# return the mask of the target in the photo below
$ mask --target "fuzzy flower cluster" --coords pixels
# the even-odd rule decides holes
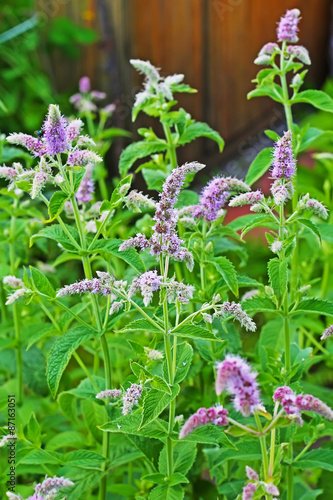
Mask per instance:
[[[34,156],[40,158],[39,163],[35,169],[28,170],[24,170],[21,164],[15,163],[10,167],[0,167],[0,176],[10,181],[8,189],[12,189],[15,182],[23,180],[31,182],[31,197],[34,199],[41,193],[47,182],[51,181],[56,185],[61,185],[65,180],[61,172],[53,176],[52,167],[57,165],[53,156],[66,153],[68,156],[66,167],[95,165],[103,159],[93,151],[89,149],[80,149],[96,145],[89,137],[80,135],[83,123],[80,119],[76,119],[69,122],[62,116],[58,105],[51,104],[42,127],[42,135],[37,138],[21,133],[10,134],[7,138],[8,143],[19,145],[25,147]],[[87,177],[83,179],[82,196],[87,191],[91,193],[92,189],[90,180],[91,176],[89,172]],[[90,197],[88,193],[86,197]]]
[[[184,74],[175,74],[162,78],[157,68],[153,66],[150,62],[137,59],[131,59],[130,62],[133,67],[139,72],[145,76],[144,86],[143,90],[137,93],[134,104],[134,109],[138,108],[139,109],[152,99],[157,99],[161,104],[166,101],[173,101],[173,92],[177,91],[177,87],[184,79]]]
[[[225,390],[233,396],[233,402],[234,408],[245,416],[252,414],[261,403],[257,380],[256,382],[257,373],[252,371],[251,366],[244,360],[237,356],[227,355],[224,361],[220,362],[217,366],[216,384],[215,388],[218,396]]]
[[[333,335],[333,325],[331,325],[322,333],[321,338],[321,340],[325,340]]]
[[[293,9],[291,10],[287,10],[285,15],[281,18],[279,24],[278,22],[277,35],[278,41],[281,42],[286,41],[290,43],[296,43],[298,40],[297,32],[298,34],[298,25],[300,18],[300,11],[297,9]]]
[[[305,411],[312,411],[321,415],[328,420],[333,420],[333,410],[320,400],[309,394],[297,395],[289,386],[283,386],[276,389],[273,398],[275,402],[279,402],[282,406],[287,415],[289,415],[293,418],[296,418],[299,424],[302,425],[302,420],[300,412]]]
[[[122,391],[117,389],[113,389],[109,390],[105,390],[100,392],[96,395],[96,398],[100,400],[111,399],[115,399],[119,398],[122,394]]]
[[[79,93],[74,94],[70,97],[70,101],[78,111],[82,113],[87,112],[94,112],[98,111],[98,107],[96,105],[94,101],[100,101],[106,98],[106,94],[103,92],[95,90],[91,90],[91,85],[89,77],[83,76],[79,81]],[[114,112],[115,108],[115,104],[110,104],[99,110],[102,113],[109,116]]]
[[[27,294],[32,293],[30,289],[26,288],[22,280],[14,276],[8,275],[3,278],[3,284],[8,287],[16,289],[12,294],[8,296],[5,305],[10,305],[12,304],[23,297]]]
[[[93,164],[88,164],[86,167],[86,172],[76,193],[75,196],[79,203],[86,203],[91,201],[93,196],[95,185],[94,187],[93,174]]]
[[[310,211],[319,217],[323,219],[327,219],[329,214],[327,209],[326,208],[322,203],[315,199],[310,198],[308,193],[306,195],[301,198],[298,203],[297,208],[300,212],[305,210],[309,210]]]
[[[22,280],[21,279],[14,276],[8,275],[3,278],[3,284],[8,286],[12,288],[20,288],[24,287],[24,284]]]
[[[249,186],[239,179],[230,177],[216,177],[209,182],[203,189],[200,196],[198,205],[193,207],[192,213],[195,218],[203,218],[207,221],[214,221],[220,216],[220,212],[223,208],[226,202],[230,197],[232,193],[243,192],[249,192],[250,190]]]
[[[129,289],[129,296],[132,297],[139,289],[143,297],[144,306],[148,306],[151,301],[153,297],[153,292],[157,291],[160,287],[163,279],[162,276],[158,275],[156,270],[154,271],[147,271],[137,278],[134,278]]]
[[[191,270],[194,264],[192,255],[186,248],[182,246],[183,240],[179,238],[176,227],[178,219],[178,211],[174,208],[187,175],[191,173],[196,173],[205,166],[196,162],[191,162],[183,165],[175,169],[167,178],[163,185],[163,189],[159,201],[156,205],[155,215],[153,219],[156,223],[153,227],[153,233],[149,241],[145,236],[140,233],[126,241],[119,247],[119,251],[124,251],[131,247],[136,247],[142,250],[150,248],[151,254],[157,256],[163,254],[171,257],[176,260],[185,261],[187,267]]]
[[[123,401],[122,413],[123,415],[127,415],[132,412],[133,406],[137,405],[140,398],[141,398],[142,392],[142,386],[137,384],[132,384],[126,391],[123,397],[122,403]]]
[[[242,308],[240,304],[233,302],[229,302],[227,301],[222,304],[221,309],[221,314],[225,313],[231,315],[240,322],[241,326],[245,328],[248,331],[256,331],[256,325],[253,321]],[[215,317],[219,315],[219,313],[215,313]]]
[[[253,469],[247,466],[246,467],[246,475],[248,479],[253,482],[247,483],[243,488],[242,496],[242,500],[252,500],[254,497],[254,495],[259,488],[262,487],[265,493],[272,496],[277,497],[280,495],[279,489],[272,483],[268,483],[260,481],[258,473]]]
[[[143,193],[136,190],[132,190],[125,198],[125,202],[128,209],[133,212],[140,213],[142,209],[146,210],[150,210],[155,209],[156,205],[154,200],[148,196],[143,194]]]
[[[148,358],[153,361],[158,361],[164,359],[164,357],[163,353],[155,349],[151,349],[147,347],[144,347],[145,352]]]
[[[203,425],[212,424],[222,426],[227,426],[228,422],[227,418],[228,412],[222,405],[218,406],[207,408],[201,408],[188,419],[183,426],[179,434],[179,440],[185,437],[191,433],[197,428]]]
[[[308,50],[303,46],[295,45],[291,45],[287,47],[287,51],[290,55],[294,57],[303,63],[309,65],[311,64],[311,61]]]
[[[273,154],[273,161],[271,173],[271,176],[274,181],[271,187],[271,191],[275,205],[282,205],[293,196],[293,187],[292,178],[296,172],[296,163],[292,148],[292,135],[291,131],[287,131],[282,138],[278,140],[275,146]]]
[[[52,500],[56,498],[61,489],[74,486],[74,483],[70,480],[63,477],[59,478],[55,476],[52,478],[46,476],[44,482],[40,483],[35,486],[34,494],[26,500]],[[6,494],[9,500],[23,500],[21,495],[17,495],[10,492],[7,492]]]
[[[63,287],[57,293],[57,297],[62,297],[62,296],[78,294],[87,293],[100,294],[106,296],[111,294],[113,290],[118,288],[123,289],[127,283],[121,280],[115,280],[115,278],[106,272],[97,271],[98,278],[94,278],[90,280],[86,279]]]
[[[258,203],[263,200],[263,195],[260,190],[256,190],[256,191],[244,193],[241,194],[232,198],[230,202],[229,201],[229,206],[232,207],[247,205],[250,205]]]

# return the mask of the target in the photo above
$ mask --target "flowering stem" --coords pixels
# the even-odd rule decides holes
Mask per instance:
[[[313,335],[304,328],[300,328],[301,332],[305,334],[305,335],[317,348],[319,350],[324,354],[328,356],[330,356],[330,355],[329,351],[322,346],[313,336]]]
[[[261,435],[260,434],[260,433],[240,423],[236,421],[230,417],[228,415],[227,419],[229,423],[238,427],[249,433],[253,434],[257,436]]]
[[[317,438],[317,437],[314,439],[309,441],[309,442],[296,457],[293,461],[293,463],[297,462],[306,452],[315,441]]]
[[[164,343],[166,355],[168,375],[168,382],[171,386],[174,380],[174,376],[173,361],[170,337],[169,329],[168,310],[168,305],[166,297],[164,295],[163,305],[164,327]],[[167,464],[168,476],[171,476],[173,469],[173,458],[172,441],[169,435],[172,433],[174,421],[175,411],[175,400],[172,400],[169,406],[169,413],[168,436],[166,441],[167,451]],[[164,283],[166,282],[168,270],[168,256],[164,264],[163,260],[163,256],[161,254],[160,259],[160,268]]]
[[[98,331],[103,332],[100,338],[104,358],[105,378],[105,388],[109,390],[112,386],[111,365],[109,350],[106,337],[104,332],[96,295],[90,294],[92,301],[92,305]],[[74,195],[71,198],[73,206],[74,214],[80,237],[81,245],[84,251],[86,248],[86,244],[84,232],[76,199]],[[82,261],[86,279],[91,280],[92,278],[92,271],[89,256],[82,256]],[[103,433],[103,441],[102,445],[103,449],[103,455],[107,460],[109,455],[110,434],[106,432],[107,433]],[[99,500],[105,500],[107,495],[107,475],[105,475],[101,482],[99,492]],[[103,471],[106,471],[106,464],[103,464]]]
[[[263,433],[263,429],[261,423],[260,418],[257,412],[254,412],[254,416],[258,427],[259,434],[259,438],[261,450],[263,462],[264,480],[265,481],[268,479],[269,475],[269,468],[266,443],[266,438],[264,434]]]
[[[21,345],[20,334],[20,330],[18,308],[18,304],[15,302],[12,304],[13,310],[14,332],[16,344],[16,361],[17,383],[17,404],[20,406],[23,400],[23,384],[22,361]],[[14,277],[16,273],[15,245],[14,241],[15,239],[15,217],[14,214],[11,218],[10,231],[10,265],[11,273]],[[17,200],[14,201],[13,209],[15,210],[17,206]]]
[[[273,477],[274,468],[275,450],[275,446],[276,430],[274,427],[271,432],[270,454],[269,465],[269,477]],[[279,404],[278,402],[275,404],[273,418],[271,425],[273,425],[272,422],[275,422],[278,412]],[[268,428],[264,431],[267,432]]]

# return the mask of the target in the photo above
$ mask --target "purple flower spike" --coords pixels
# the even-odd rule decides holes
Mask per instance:
[[[275,146],[273,157],[274,157],[271,174],[273,179],[290,179],[296,172],[296,164],[292,148],[292,134],[289,129],[283,136],[282,138],[278,140]]]
[[[296,395],[290,387],[286,386],[279,387],[274,393],[273,398],[274,402],[280,402],[286,414],[296,418],[299,425],[302,425],[302,420],[298,406],[296,404]]]
[[[45,155],[47,151],[45,146],[39,139],[23,133],[11,133],[7,138],[7,142],[25,147],[31,153],[35,156],[40,156]]]
[[[142,392],[142,385],[132,384],[126,391],[126,392],[123,398],[123,402],[122,415],[126,415],[132,412],[133,406],[138,404],[139,399],[141,398]]]
[[[233,404],[236,410],[241,412],[244,416],[248,416],[254,412],[257,407],[261,404],[257,380],[256,382],[257,373],[251,371],[251,366],[244,360],[237,356],[227,355],[224,361],[217,364],[216,391],[217,395],[219,395],[225,390],[234,397]]]
[[[134,278],[130,287],[129,292],[129,296],[133,296],[140,288],[141,293],[143,297],[144,306],[148,306],[151,301],[153,297],[153,292],[159,290],[163,279],[162,276],[157,275],[157,270],[154,271],[148,271],[144,273],[138,278]]]
[[[47,153],[50,155],[54,155],[66,151],[69,147],[67,139],[66,131],[67,123],[65,119],[61,114],[58,105],[51,104],[49,107],[48,114],[46,120],[43,125],[44,136],[46,147]]]
[[[325,340],[333,335],[333,325],[330,325],[323,333],[321,337],[321,340]]]
[[[79,91],[82,93],[86,93],[90,91],[90,81],[89,77],[85,76],[83,77],[81,77],[79,81]]]
[[[227,418],[228,412],[221,404],[220,406],[212,407],[207,409],[205,408],[201,408],[186,421],[181,430],[179,435],[179,439],[182,439],[194,431],[198,427],[212,423],[212,424],[222,426],[227,426],[228,422]]]
[[[291,10],[287,10],[285,15],[280,19],[277,30],[277,37],[279,42],[288,41],[286,42],[294,43],[298,41],[298,37],[297,35],[298,29],[298,25],[300,18],[300,11],[297,9],[293,9]]]
[[[75,195],[77,199],[80,203],[84,203],[89,202],[91,201],[93,197],[92,195],[94,192],[94,182],[92,176],[93,171],[93,167],[91,164],[87,166],[85,175],[82,180],[80,185]]]
[[[68,160],[68,164],[71,166],[85,166],[90,163],[96,164],[102,161],[102,158],[91,150],[75,150],[74,152],[70,154]]]
[[[258,485],[254,483],[248,483],[248,484],[244,486],[242,494],[242,500],[252,500],[256,491],[257,491],[258,487]]]
[[[295,402],[300,411],[313,411],[323,416],[328,420],[333,420],[333,410],[329,407],[323,402],[319,399],[309,394],[303,395],[298,395]]]

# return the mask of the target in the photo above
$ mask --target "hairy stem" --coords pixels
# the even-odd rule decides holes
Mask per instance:
[[[257,412],[254,412],[254,416],[256,421],[259,433],[260,433],[259,438],[260,445],[261,449],[263,463],[264,481],[266,482],[269,476],[269,467],[267,451],[266,442],[266,438],[264,434],[263,433],[263,429],[261,423],[260,418]]]

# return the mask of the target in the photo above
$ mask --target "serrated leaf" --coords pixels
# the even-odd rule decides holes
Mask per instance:
[[[224,141],[218,132],[213,130],[209,125],[203,122],[194,122],[185,128],[185,130],[178,140],[178,145],[184,145],[192,141],[197,138],[201,137],[205,137],[214,140],[218,144],[220,152],[222,152],[224,147]]]
[[[154,375],[152,380],[150,380],[150,383],[153,388],[160,391],[167,393],[171,395],[171,389],[169,385],[164,379],[157,375]]]
[[[272,164],[272,158],[273,148],[264,148],[256,157],[252,162],[250,166],[247,174],[245,180],[246,184],[250,186],[262,177],[270,167]]]
[[[161,329],[158,328],[148,320],[144,319],[140,319],[132,322],[125,326],[121,331],[142,331],[154,333],[161,333]]]
[[[155,439],[164,439],[168,435],[168,431],[167,422],[160,419],[156,419],[146,426],[142,428],[138,431],[138,428],[142,419],[142,413],[134,413],[129,415],[121,417],[117,419],[106,423],[100,427],[100,431],[115,433],[121,433],[135,435],[139,435]]]
[[[286,260],[281,261],[281,260],[277,258],[269,259],[268,266],[268,270],[269,280],[272,287],[275,295],[280,304],[287,290],[288,276],[288,264]]]
[[[261,216],[252,221],[249,223],[243,228],[241,236],[244,237],[247,233],[255,228],[260,227],[271,228],[275,229],[277,228],[277,224],[272,220],[272,218],[265,214],[257,214]]]
[[[158,141],[139,141],[131,144],[124,149],[120,157],[119,166],[119,171],[121,176],[124,177],[128,172],[135,162],[136,160],[141,159],[152,154],[165,151],[167,150],[167,142],[159,140]]]
[[[55,298],[56,294],[56,293],[46,276],[37,269],[31,266],[30,267],[31,277],[33,285],[36,291],[51,298]]]
[[[300,301],[296,308],[292,312],[292,314],[305,313],[312,313],[325,315],[329,316],[333,316],[333,303],[326,300],[315,298],[308,298]]]
[[[74,351],[85,341],[93,337],[95,333],[84,327],[79,327],[68,331],[54,343],[47,359],[47,367],[46,372],[47,380],[52,396],[55,397],[57,392],[62,375]]]
[[[193,349],[189,343],[185,342],[178,345],[176,355],[176,364],[175,383],[179,383],[184,380],[190,368],[193,356]]]
[[[142,419],[140,425],[139,430],[146,426],[158,417],[162,412],[178,394],[180,388],[178,384],[174,384],[172,388],[172,395],[153,389],[150,390],[144,400],[143,406],[143,410]]]
[[[311,232],[315,234],[321,242],[321,234],[319,229],[317,225],[310,220],[308,219],[302,218],[297,219],[297,221],[305,226],[309,229],[311,230]]]
[[[307,469],[311,470],[315,468],[323,469],[333,471],[333,450],[325,449],[317,449],[315,450],[311,450],[303,455],[301,459],[296,462],[293,462],[292,464],[294,468],[298,468],[303,470]]]
[[[223,277],[225,281],[230,289],[234,294],[234,295],[238,296],[238,286],[237,275],[234,267],[230,260],[225,257],[221,256],[220,257],[216,257],[210,261],[214,265],[217,270]]]
[[[232,448],[237,449],[225,434],[224,430],[221,426],[211,425],[207,425],[199,427],[189,434],[184,438],[183,437],[183,442],[194,442],[204,444],[220,444],[226,448]]]
[[[119,248],[122,243],[122,240],[112,239],[100,239],[95,242],[91,248],[89,252],[96,253],[105,252],[115,256],[123,260],[132,266],[136,270],[141,273],[145,272],[145,267],[143,262],[139,254],[134,248],[130,248],[124,251],[120,252]]]
[[[95,452],[87,450],[74,450],[76,451],[69,452],[65,455],[66,461],[65,460],[66,465],[72,465],[79,468],[87,469],[102,470],[103,465],[107,459],[99,454]]]
[[[108,419],[108,415],[105,406],[98,404],[91,400],[85,399],[81,401],[81,406],[84,418],[87,426],[92,435],[97,442],[101,440],[101,433],[98,427],[104,424]]]
[[[121,180],[116,187],[113,192],[111,196],[111,200],[110,201],[111,205],[114,204],[118,203],[127,193],[130,188],[131,183],[132,181],[133,175],[128,175],[128,176]],[[126,185],[126,191],[123,190]]]
[[[27,434],[28,440],[35,444],[38,448],[40,446],[41,442],[41,433],[40,426],[38,422],[34,413],[32,413],[28,423],[27,432]]]
[[[331,97],[325,92],[320,90],[306,90],[301,92],[300,92],[292,99],[290,101],[291,104],[300,103],[302,102],[310,104],[318,109],[328,112],[333,112],[333,101]]]
[[[49,202],[48,209],[50,218],[42,222],[47,223],[51,222],[55,219],[60,215],[66,202],[69,198],[67,194],[62,191],[56,191],[52,196]]]
[[[73,252],[78,252],[71,240],[67,235],[61,226],[57,224],[53,224],[53,225],[46,227],[30,238],[30,246],[32,246],[35,239],[44,237],[45,238],[51,239],[59,243],[67,250]],[[70,226],[66,225],[66,227],[77,243],[79,242],[79,235],[76,229]]]
[[[194,325],[183,325],[173,329],[170,333],[177,336],[182,337],[194,339],[212,340],[219,341],[219,339],[211,332],[207,329]]]
[[[193,442],[188,442],[181,440],[176,443],[173,450],[174,461],[174,465],[173,472],[178,472],[184,475],[186,475],[191,468],[195,460],[197,451],[196,446]],[[159,461],[159,471],[167,475],[167,451],[165,446],[161,453]]]
[[[184,496],[184,491],[182,487],[178,484],[178,485],[173,486],[166,484],[164,485],[159,485],[154,488],[151,492],[149,496],[149,500],[182,500]]]
[[[250,312],[271,312],[276,311],[276,307],[274,303],[268,298],[267,297],[263,297],[253,296],[253,297],[242,302],[242,307],[245,311]]]

